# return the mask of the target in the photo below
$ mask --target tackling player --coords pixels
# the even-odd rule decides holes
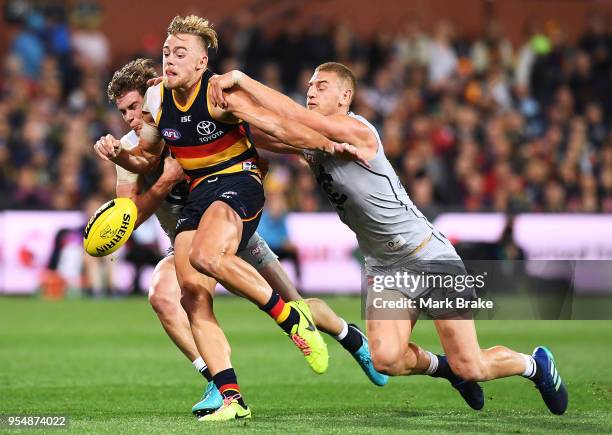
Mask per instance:
[[[385,155],[378,132],[366,119],[349,111],[356,87],[354,74],[344,65],[330,61],[317,67],[308,85],[307,110],[280,93],[269,88],[238,71],[211,78],[213,104],[226,107],[227,99],[224,89],[241,88],[264,106],[284,117],[294,120],[319,131],[332,140],[354,144],[370,163],[369,167],[359,162],[342,161],[318,152],[306,152],[306,157],[319,183],[336,209],[341,220],[354,231],[366,259],[366,274],[373,278],[383,272],[389,275],[408,271],[414,275],[430,275],[457,276],[466,273],[462,261],[449,241],[426,219],[409,198],[397,175]],[[557,370],[552,353],[545,347],[537,346],[532,355],[521,354],[503,346],[480,349],[474,323],[470,315],[451,318],[442,317],[434,320],[445,355],[434,355],[409,341],[419,310],[412,311],[409,319],[371,319],[372,307],[368,305],[367,331],[376,369],[391,375],[425,374],[448,379],[474,409],[481,409],[485,403],[482,391],[476,382],[517,375],[531,379],[539,390],[548,409],[555,414],[564,414],[568,404],[567,390]],[[421,298],[442,289],[434,287],[419,289]],[[387,297],[397,298],[399,288],[386,287]],[[276,144],[280,148],[289,148],[282,144]]]
[[[307,305],[298,301],[286,303],[246,262],[234,256],[237,248],[243,248],[255,229],[263,199],[256,154],[252,145],[246,138],[243,126],[226,114],[209,110],[206,100],[206,81],[211,75],[206,69],[208,44],[216,45],[216,36],[204,20],[195,17],[177,18],[170,24],[168,41],[164,49],[164,69],[170,82],[175,81],[175,92],[160,86],[148,91],[149,101],[144,105],[150,109],[145,118],[152,123],[154,114],[158,124],[167,122],[176,128],[159,128],[166,139],[175,141],[182,137],[188,140],[207,144],[191,146],[175,142],[170,146],[192,180],[188,202],[178,222],[175,246],[176,269],[183,293],[182,305],[187,313],[195,342],[207,361],[215,358],[215,353],[223,353],[223,347],[208,336],[212,289],[198,286],[200,275],[190,270],[189,260],[202,271],[214,276],[228,288],[258,303],[276,320],[302,351],[315,371],[322,372],[328,367],[326,347],[312,323]],[[358,155],[353,147],[333,143],[315,132],[297,124],[283,125],[280,119],[269,112],[258,110],[246,99],[241,100],[237,97],[234,113],[291,142],[299,145]],[[144,122],[140,140],[142,155],[124,149],[118,159],[114,149],[120,144],[108,137],[98,142],[96,151],[134,170],[143,172],[156,166],[163,146],[158,131]],[[220,367],[224,363],[219,361],[215,370],[209,362],[215,383],[225,398],[224,406],[216,413],[202,418],[207,421],[249,417],[250,412],[241,398],[233,369]],[[177,101],[189,82],[189,104],[183,105]],[[360,337],[357,341],[361,349],[367,343]],[[190,252],[193,238],[197,256]],[[205,215],[200,224],[198,214],[204,210]],[[383,376],[376,383],[387,382]],[[189,229],[192,224],[199,230]]]

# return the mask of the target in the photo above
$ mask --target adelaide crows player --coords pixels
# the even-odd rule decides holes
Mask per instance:
[[[211,106],[208,101],[210,72],[207,68],[209,48],[217,45],[217,35],[204,19],[194,16],[173,18],[163,49],[164,83],[151,88],[147,91],[143,108],[143,125],[138,146],[131,150],[108,148],[108,144],[101,142],[102,147],[114,162],[133,172],[142,173],[156,169],[164,147],[164,138],[190,181],[189,197],[177,223],[175,245],[175,262],[178,280],[183,293],[181,302],[188,316],[194,340],[200,353],[208,363],[215,383],[224,398],[224,405],[216,412],[202,418],[205,422],[250,417],[250,411],[242,399],[233,368],[217,365],[215,358],[221,344],[207,338],[205,331],[208,327],[205,314],[212,306],[212,292],[202,292],[196,270],[216,280],[229,290],[251,300],[274,319],[302,352],[313,370],[321,374],[327,369],[328,361],[327,347],[313,323],[307,304],[294,301],[286,303],[248,263],[236,256],[236,252],[244,247],[256,229],[264,203],[264,198],[257,153],[247,137],[247,127],[244,121],[281,141],[302,148],[341,155],[347,158],[361,159],[360,152],[353,146],[333,142],[313,130],[298,123],[283,119],[272,112],[253,103],[243,92],[234,92],[228,99],[229,106],[225,111]]]
[[[382,271],[388,275],[407,271],[415,275],[433,274],[455,276],[466,273],[462,261],[451,244],[422,214],[411,201],[385,154],[378,132],[366,119],[349,111],[356,85],[353,73],[345,65],[331,62],[318,66],[308,84],[307,109],[298,105],[289,98],[237,71],[215,77],[211,81],[213,104],[226,107],[225,90],[239,88],[246,91],[262,105],[282,116],[304,124],[323,133],[332,140],[351,143],[361,151],[370,164],[343,161],[318,152],[306,152],[306,159],[315,173],[317,180],[328,195],[340,218],[355,234],[366,259],[366,274],[374,279]],[[516,375],[527,377],[534,382],[549,410],[555,414],[564,414],[568,401],[567,390],[559,374],[552,354],[546,347],[538,346],[531,355],[519,353],[504,346],[480,349],[474,322],[469,314],[443,315],[434,321],[445,355],[434,355],[409,341],[419,310],[414,310],[407,318],[382,320],[369,315],[376,308],[368,305],[367,331],[375,368],[390,375],[426,374],[448,379],[474,409],[481,409],[485,403],[482,391],[476,382]],[[383,289],[390,299],[402,292],[409,297],[417,296],[422,298],[442,289],[422,287],[418,295],[406,294],[405,289],[392,286]]]
[[[223,401],[205,362],[198,352],[189,325],[188,317],[180,302],[181,292],[176,275],[173,250],[155,267],[149,292],[149,301],[156,313],[164,329],[175,344],[208,382],[202,398],[191,409],[196,416],[203,416],[221,407]],[[151,174],[139,175],[117,166],[117,197],[131,197],[138,209],[137,226],[154,213],[173,246],[176,225],[187,198],[188,187],[183,180],[183,170],[173,157],[168,156],[161,167]],[[137,59],[125,65],[114,74],[107,91],[108,98],[115,103],[123,118],[132,130],[120,139],[123,147],[130,149],[136,146],[143,123],[142,108],[148,80],[158,77],[149,59]],[[316,327],[336,338],[360,365],[371,381],[377,385],[384,385],[388,378],[374,370],[369,353],[367,342],[357,328],[336,315],[323,300],[307,299]],[[254,267],[285,300],[300,300],[300,296],[266,242],[255,232],[244,249],[237,254]],[[229,345],[211,310],[210,315],[216,330],[206,332],[218,336],[217,340],[224,341],[225,354],[229,361]],[[214,285],[214,281],[201,274],[201,286]],[[112,136],[105,139],[109,141],[113,140]],[[94,147],[97,152],[98,142]]]

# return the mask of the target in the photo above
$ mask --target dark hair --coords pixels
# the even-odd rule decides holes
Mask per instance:
[[[153,61],[149,59],[144,59],[140,58],[130,62],[114,73],[113,77],[108,86],[107,91],[107,95],[110,100],[114,101],[129,92],[135,90],[144,96],[148,87],[147,81],[158,76],[153,66]]]

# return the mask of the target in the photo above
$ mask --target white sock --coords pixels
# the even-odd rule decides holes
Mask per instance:
[[[437,371],[438,365],[438,357],[434,354],[428,351],[424,351],[429,355],[430,359],[429,367],[426,369],[425,374],[427,375],[431,375]]]
[[[335,335],[336,340],[340,341],[346,337],[348,333],[348,325],[346,321],[344,319],[340,318],[340,319],[343,324],[342,331],[336,337]]]
[[[196,369],[199,372],[201,372],[207,368],[207,366],[202,358],[203,357],[199,357],[193,361],[192,364]]]
[[[521,354],[520,354],[523,358],[525,362],[525,370],[522,374],[523,377],[530,378],[534,376],[536,372],[537,367],[535,361],[531,355]]]

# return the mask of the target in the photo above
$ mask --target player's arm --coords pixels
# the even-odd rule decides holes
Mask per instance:
[[[283,117],[297,121],[319,132],[333,141],[349,143],[369,154],[377,150],[377,142],[376,138],[369,128],[362,123],[346,115],[339,115],[325,116],[296,104],[292,99],[277,91],[268,87],[239,71],[234,71],[210,79],[210,97],[213,104],[223,108],[228,104],[222,90],[234,87],[238,87],[245,91],[264,107],[273,111]]]
[[[215,119],[219,119],[225,116],[227,112],[272,136],[282,143],[289,144],[296,148],[322,151],[331,154],[337,154],[342,157],[367,164],[360,151],[353,146],[345,143],[337,143],[308,127],[290,119],[283,118],[277,114],[255,103],[243,90],[229,90],[226,97],[227,107],[226,112],[213,110]]]
[[[138,227],[141,223],[145,221],[156,211],[166,198],[176,184],[184,179],[184,174],[182,168],[174,158],[168,156],[164,161],[164,166],[163,173],[153,186],[145,192],[140,193],[138,178],[138,174],[131,173],[122,167],[117,166],[117,176],[116,193],[117,197],[126,197],[134,201],[138,211],[137,219],[135,227]]]
[[[158,131],[153,122],[152,116],[148,113],[143,112],[143,125],[137,146],[129,150],[125,149],[122,145],[120,140],[118,140],[111,135],[107,135],[99,139],[94,146],[94,150],[101,159],[112,162],[126,169],[131,172],[139,174],[151,172],[157,168],[159,164],[161,154],[165,145]]]
[[[256,148],[282,154],[301,154],[302,150],[291,146],[280,141],[274,137],[253,126],[250,126],[250,139]]]

